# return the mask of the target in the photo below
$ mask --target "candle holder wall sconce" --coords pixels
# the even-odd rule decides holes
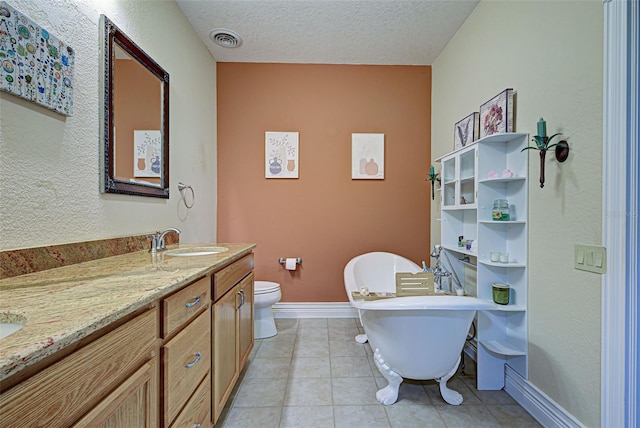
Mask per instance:
[[[435,198],[435,182],[437,181],[440,186],[441,182],[441,179],[439,178],[439,174],[434,171],[433,167],[432,165],[430,172],[425,180],[426,181],[430,181],[431,183],[432,200],[436,199]]]
[[[549,137],[546,134],[546,123],[541,117],[537,124],[538,134],[534,136],[532,140],[536,145],[523,148],[522,151],[529,150],[538,150],[540,153],[540,188],[544,188],[545,176],[545,159],[547,150],[555,147],[555,155],[557,161],[562,163],[568,158],[569,152],[569,146],[566,140],[562,140],[555,143],[551,144],[553,138],[562,135],[561,133],[557,133]]]

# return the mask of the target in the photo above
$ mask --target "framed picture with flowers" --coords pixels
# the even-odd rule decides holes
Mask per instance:
[[[514,122],[513,89],[510,88],[503,91],[480,106],[480,138],[499,133],[514,132]]]
[[[479,112],[475,112],[454,124],[454,150],[467,146],[479,138]]]

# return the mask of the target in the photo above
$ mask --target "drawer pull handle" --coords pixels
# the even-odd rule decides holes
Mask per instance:
[[[185,303],[187,304],[184,305],[188,308],[190,308],[200,303],[201,301],[201,296],[196,296],[192,302]]]
[[[197,423],[199,424],[196,424],[192,427],[195,428],[200,428],[202,427],[201,424]]]
[[[236,294],[236,303],[237,305],[235,309],[238,310],[240,309],[243,303],[242,302],[242,295],[241,291],[237,291]],[[240,297],[240,302],[238,303],[237,297]]]
[[[186,368],[191,368],[200,361],[202,356],[200,352],[196,352],[195,355],[196,356],[195,360],[191,362],[186,364]]]

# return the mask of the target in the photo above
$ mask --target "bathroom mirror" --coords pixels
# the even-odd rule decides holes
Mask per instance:
[[[101,192],[165,198],[169,198],[169,74],[161,67],[105,16],[101,15],[101,36],[102,52],[101,73],[103,84],[102,91],[103,105],[101,117],[101,139],[103,146],[101,153]]]

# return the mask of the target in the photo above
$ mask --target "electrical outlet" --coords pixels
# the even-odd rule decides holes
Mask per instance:
[[[574,263],[575,269],[583,270],[591,272],[604,274],[606,271],[606,248],[601,246],[579,244],[575,244],[574,249]]]

